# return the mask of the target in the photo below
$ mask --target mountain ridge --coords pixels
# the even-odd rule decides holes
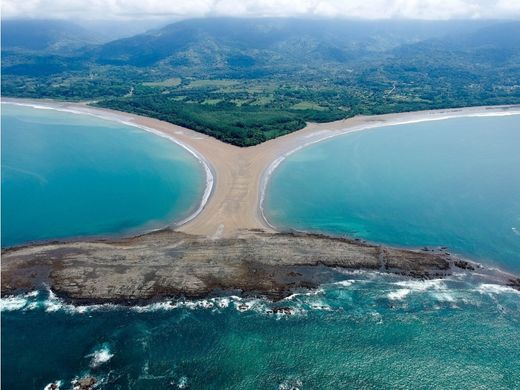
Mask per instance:
[[[254,145],[301,128],[308,122],[327,122],[362,114],[371,114],[455,107],[520,103],[520,21],[396,21],[310,20],[291,18],[208,18],[184,20],[129,37],[100,44],[57,50],[2,50],[2,91],[5,96],[97,101],[100,106],[150,116],[187,127],[239,146]]]

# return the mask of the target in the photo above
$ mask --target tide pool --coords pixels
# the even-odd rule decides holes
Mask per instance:
[[[265,197],[264,208],[267,220],[283,229],[298,229],[350,235],[372,241],[403,246],[447,246],[450,250],[486,264],[493,264],[511,271],[520,271],[520,115],[459,118],[382,127],[341,136],[315,144],[288,156],[272,174]]]
[[[184,148],[168,140],[134,127],[85,115],[7,104],[2,105],[2,247],[38,240],[95,235],[129,233],[160,227],[187,217],[197,209],[202,199],[206,184],[205,172],[200,162]]]

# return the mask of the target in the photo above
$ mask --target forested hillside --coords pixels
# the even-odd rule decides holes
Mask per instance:
[[[303,127],[307,121],[330,121],[354,115],[464,106],[520,103],[520,22],[481,21],[453,22],[397,21],[375,22],[337,20],[263,19],[216,18],[187,20],[131,37],[97,45],[85,42],[80,48],[67,45],[60,52],[60,41],[35,46],[19,44],[2,45],[2,92],[4,96],[94,101],[96,105],[152,116],[200,131],[240,146],[253,145]],[[30,39],[31,33],[20,29],[18,37],[9,37],[10,42]],[[70,31],[67,41],[79,42]]]

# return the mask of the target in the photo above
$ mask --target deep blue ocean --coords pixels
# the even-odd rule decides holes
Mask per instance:
[[[312,291],[302,291],[280,302],[224,296],[198,300],[165,301],[138,307],[68,305],[46,290],[2,299],[2,389],[43,389],[50,383],[60,383],[60,389],[71,389],[71,380],[88,375],[96,377],[100,389],[435,389],[520,389],[520,292],[462,273],[443,280],[420,281],[368,272],[344,272],[341,280]],[[520,144],[519,117],[463,118],[459,119],[390,127],[340,137],[309,147],[289,157],[274,173],[265,204],[269,219],[281,227],[355,235],[375,241],[390,242],[405,246],[444,245],[485,263],[518,271],[518,245],[512,228],[520,224],[514,217],[520,197],[518,168]],[[168,141],[158,138],[154,148],[132,146],[147,155],[163,149],[166,154],[183,152],[172,147]],[[274,307],[289,307],[292,314],[272,314]],[[156,181],[168,180],[169,170],[157,172]],[[127,140],[120,145],[130,148],[138,139]],[[121,139],[134,133],[124,128]],[[111,129],[99,130],[99,138]],[[176,187],[183,197],[182,182]],[[461,147],[465,159],[457,158]]]

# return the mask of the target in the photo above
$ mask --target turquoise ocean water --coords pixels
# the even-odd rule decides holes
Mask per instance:
[[[487,283],[474,276],[462,274],[443,280],[419,281],[367,272],[343,272],[336,281],[313,291],[303,291],[280,302],[229,296],[195,300],[168,301],[132,308],[109,305],[76,307],[68,305],[46,290],[2,299],[2,389],[42,389],[51,382],[60,383],[60,389],[70,389],[72,379],[88,375],[96,377],[101,389],[348,389],[520,389],[520,293],[510,288]],[[466,123],[478,126],[484,121],[499,132],[511,118],[474,118],[465,120],[428,123],[433,130],[439,129],[439,139],[429,133],[406,140],[399,136],[400,129],[366,131],[368,141],[382,136],[385,142],[371,158],[365,155],[370,150],[359,138],[362,133],[341,137],[294,154],[275,171],[268,195],[269,215],[281,225],[334,232],[363,234],[376,230],[366,215],[363,224],[350,222],[352,216],[339,207],[335,213],[322,201],[326,217],[320,218],[318,209],[311,204],[315,192],[328,202],[341,203],[346,187],[340,181],[349,170],[344,159],[350,143],[358,139],[362,160],[349,159],[360,164],[358,170],[364,173],[363,181],[372,201],[379,200],[372,192],[368,172],[379,173],[374,167],[364,171],[362,165],[380,157],[387,161],[382,165],[398,178],[416,170],[417,160],[409,170],[391,168],[394,161],[384,153],[393,140],[409,152],[393,150],[404,159],[410,152],[424,164],[433,158],[446,162],[451,148],[443,130],[448,124]],[[487,149],[465,138],[466,156],[484,158],[481,153],[471,154],[469,149],[488,150],[486,158],[490,163],[496,160],[490,150],[519,147],[517,134],[512,131],[507,135],[487,139]],[[398,243],[404,245],[424,245],[412,240],[419,236],[436,239],[434,228],[450,225],[444,222],[414,234],[406,232]],[[466,163],[481,171],[480,179],[495,187],[501,175],[491,167],[486,170],[476,161]],[[388,181],[378,189],[397,201],[409,187]],[[485,252],[494,263],[514,268],[514,261],[502,256],[513,247],[494,254],[489,244]],[[396,220],[401,212],[414,227],[414,212],[407,210],[404,200],[392,214]],[[282,214],[276,202],[289,203],[275,197],[290,198],[295,205]],[[433,166],[424,173],[438,186],[442,182]],[[441,218],[447,218],[441,198],[438,206],[429,205],[431,215],[438,209]],[[297,208],[306,201],[312,210],[298,218]],[[273,307],[289,307],[292,314],[273,314]],[[367,215],[381,216],[376,206],[390,204],[382,199]],[[507,201],[512,198],[504,195],[500,199],[506,210],[515,210]],[[439,228],[437,240],[444,242],[451,235]],[[301,192],[286,186],[283,177],[294,185],[303,185]],[[307,187],[305,178],[311,177],[318,185]],[[489,241],[510,242],[494,234]],[[458,180],[453,179],[445,189],[447,193]],[[412,206],[416,207],[415,196],[407,195]],[[331,174],[339,185],[327,182]],[[341,165],[329,170],[334,159]],[[504,211],[504,226],[510,223]],[[319,178],[308,174],[321,171]],[[440,159],[438,151],[443,151],[445,159]],[[415,153],[418,148],[429,152]]]
[[[62,381],[61,389],[70,389],[70,380],[92,374],[102,383],[101,389],[274,389],[517,389],[520,385],[518,370],[520,363],[520,294],[512,289],[457,280],[419,282],[365,274],[345,274],[345,282],[328,285],[312,294],[299,296],[274,304],[262,300],[210,299],[203,301],[169,302],[137,308],[96,307],[86,308],[70,307],[43,292],[38,296],[5,299],[2,315],[2,389],[41,389],[52,381]],[[274,306],[292,307],[293,315],[272,315],[268,310]],[[236,308],[243,304],[250,306],[245,312]]]
[[[315,144],[289,156],[274,172],[268,185],[264,204],[267,219],[276,226],[351,235],[372,241],[413,247],[430,246],[447,246],[452,251],[487,264],[494,264],[511,271],[520,271],[520,115],[497,117],[470,117],[383,127],[345,135]]]
[[[196,210],[202,198],[205,187],[205,172],[198,160],[183,148],[173,143],[137,128],[89,116],[7,104],[2,104],[2,247],[37,240],[79,236],[119,233],[124,233],[158,227],[185,218]]]

